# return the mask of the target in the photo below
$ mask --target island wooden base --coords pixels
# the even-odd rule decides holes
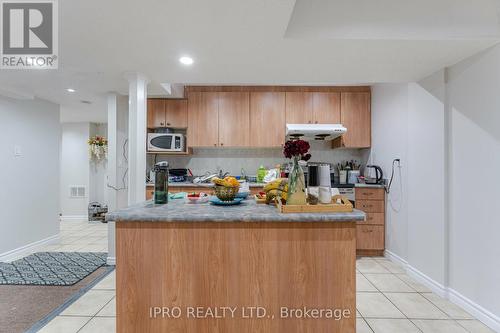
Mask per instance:
[[[117,332],[141,332],[156,333],[175,332],[190,333],[218,332],[323,333],[355,333],[356,312],[355,287],[356,229],[355,222],[315,223],[256,223],[234,222],[216,223],[212,222],[168,223],[142,222],[118,222],[116,226],[117,262]],[[302,309],[302,317],[307,316],[303,308],[320,311],[322,318],[283,318],[282,307],[291,315],[291,309]],[[343,318],[325,318],[329,315]],[[300,312],[295,312],[295,317],[300,316]]]

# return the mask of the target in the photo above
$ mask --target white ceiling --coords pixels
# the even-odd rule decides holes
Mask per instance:
[[[0,71],[0,93],[4,90],[14,91],[19,94],[34,95],[62,104],[64,110],[72,110],[67,116],[76,115],[94,121],[105,121],[105,94],[111,90],[126,94],[128,85],[122,74],[128,71],[140,71],[152,81],[149,88],[152,95],[166,94],[159,83],[184,84],[366,84],[381,82],[403,82],[414,81],[498,43],[499,37],[498,0],[376,0],[298,0],[296,4],[294,0],[140,0],[59,1],[60,53],[60,66],[59,70]],[[196,61],[192,67],[186,67],[178,63],[178,57],[189,54]],[[65,92],[66,87],[73,87],[78,91],[72,94]],[[81,104],[81,100],[93,101],[91,105]]]
[[[297,0],[286,34],[286,38],[333,39],[368,39],[423,40],[497,38],[500,32],[499,20],[500,4],[498,0],[376,0],[351,0],[347,1],[331,0]]]

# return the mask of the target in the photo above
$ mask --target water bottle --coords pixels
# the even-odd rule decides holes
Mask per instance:
[[[168,167],[169,165],[167,161],[163,161],[156,164],[154,168],[155,174],[154,204],[164,204],[168,203],[168,180],[169,174]]]

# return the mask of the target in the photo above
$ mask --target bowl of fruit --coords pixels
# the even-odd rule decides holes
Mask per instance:
[[[233,201],[235,198],[239,190],[240,184],[238,180],[234,177],[228,176],[223,179],[216,177],[212,178],[212,182],[216,185],[214,191],[216,196],[222,201]]]

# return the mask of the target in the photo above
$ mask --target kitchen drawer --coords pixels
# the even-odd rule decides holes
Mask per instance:
[[[366,221],[358,221],[357,224],[364,225],[385,225],[385,214],[383,213],[366,213]]]
[[[355,188],[355,196],[356,200],[384,200],[385,198],[385,190],[382,188]]]
[[[359,250],[383,250],[385,245],[385,235],[384,226],[372,225],[357,225],[357,244],[356,248]]]
[[[355,208],[363,211],[367,213],[384,213],[385,211],[385,201],[377,200],[356,200],[355,203]]]

